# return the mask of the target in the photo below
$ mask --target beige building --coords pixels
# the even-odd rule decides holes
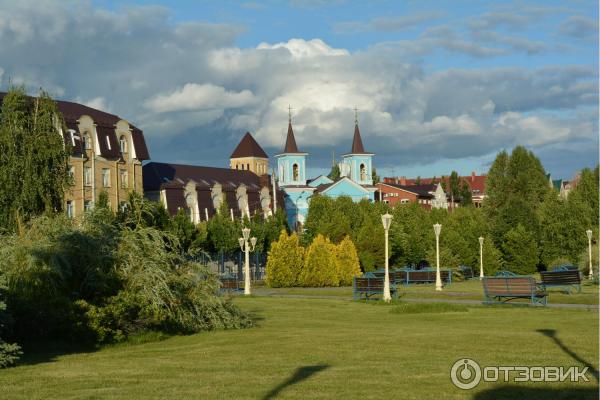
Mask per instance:
[[[248,131],[230,156],[230,169],[247,170],[252,172],[259,176],[268,174],[269,168],[269,161],[268,156],[261,147],[255,140]]]
[[[143,194],[142,161],[150,158],[142,131],[118,116],[103,112],[80,104],[62,101],[58,101],[57,105],[65,120],[68,130],[62,133],[66,145],[72,149],[69,161],[73,185],[65,194],[65,212],[71,216],[77,216],[92,208],[102,192],[106,192],[111,208],[115,210],[124,206],[130,192],[134,191]]]

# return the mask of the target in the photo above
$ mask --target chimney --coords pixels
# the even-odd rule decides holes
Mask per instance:
[[[405,175],[404,177],[403,175],[400,179],[400,184],[405,186],[407,184],[406,179]]]
[[[471,182],[474,182],[475,180],[476,175],[475,171],[472,171],[471,176]]]

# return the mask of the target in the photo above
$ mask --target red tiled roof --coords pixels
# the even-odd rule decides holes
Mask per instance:
[[[257,142],[249,132],[246,132],[242,139],[229,158],[253,157],[268,158],[268,156]]]

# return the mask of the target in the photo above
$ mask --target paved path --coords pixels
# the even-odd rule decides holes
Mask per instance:
[[[283,294],[276,292],[270,292],[266,290],[256,290],[253,294],[260,297],[271,297],[294,298],[310,299],[311,298],[350,301],[353,299],[343,296],[311,295],[291,294]],[[463,299],[418,298],[402,298],[401,300],[406,302],[449,303],[460,304],[483,305],[481,300]],[[599,310],[599,305],[577,304],[563,304],[565,303],[554,304],[548,303],[546,307],[553,308],[582,309],[595,310]]]

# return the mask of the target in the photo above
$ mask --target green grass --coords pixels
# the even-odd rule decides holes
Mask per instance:
[[[257,316],[258,326],[252,329],[212,332],[188,336],[176,336],[149,343],[113,346],[94,352],[55,356],[41,354],[31,355],[18,367],[0,371],[0,399],[7,399],[296,399],[498,399],[541,398],[564,399],[597,398],[597,382],[593,377],[589,383],[540,384],[482,383],[474,390],[462,391],[451,385],[448,371],[457,359],[469,357],[485,365],[569,366],[590,363],[597,372],[598,336],[598,315],[596,311],[521,307],[469,307],[468,312],[418,313],[391,313],[400,304],[373,306],[373,302],[358,302],[316,298],[240,297],[235,302]]]
[[[414,284],[406,286],[402,285],[399,286],[399,294],[402,299],[434,299],[483,300],[483,294],[482,283],[477,279],[455,282],[445,286],[441,292],[436,292],[433,284]],[[271,288],[261,287],[256,289],[256,294],[283,295],[287,296],[292,295],[321,297],[352,298],[352,287],[334,288]],[[555,288],[550,289],[548,301],[551,304],[588,304],[592,305],[599,304],[598,286],[589,284],[586,280],[582,286],[582,292],[578,293],[566,294]]]
[[[402,303],[392,308],[391,312],[397,314],[412,314],[435,313],[468,312],[468,307],[459,304],[443,303]]]

